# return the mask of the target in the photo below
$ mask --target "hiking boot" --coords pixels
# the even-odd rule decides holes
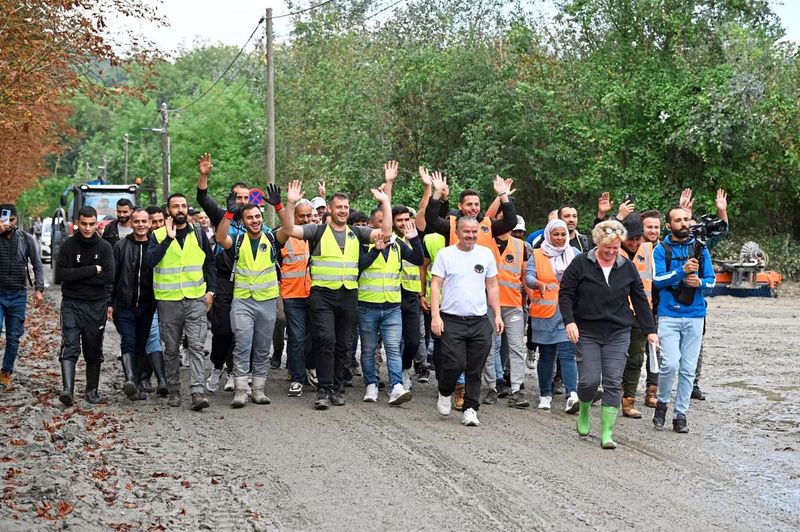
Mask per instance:
[[[663,429],[665,424],[665,420],[667,412],[668,404],[658,401],[655,409],[654,414],[652,421],[656,429]]]
[[[247,376],[243,377],[235,377],[231,379],[234,383],[235,389],[233,398],[231,404],[231,408],[240,408],[244,407],[247,401],[249,387],[247,383]]]
[[[262,377],[253,377],[252,390],[251,401],[255,404],[270,404],[271,400],[264,392],[265,387],[266,383],[266,378]]]
[[[204,397],[203,393],[191,393],[191,400],[190,409],[194,411],[200,411],[210,406],[208,399]]]
[[[689,431],[686,415],[682,413],[677,413],[673,421],[673,431],[677,433],[688,433]]]
[[[214,368],[211,373],[207,380],[205,385],[208,392],[212,394],[216,393],[219,388],[219,384],[222,374],[224,370]]]
[[[171,407],[181,407],[181,401],[180,392],[176,390],[177,391],[170,391],[168,396],[167,405]]]
[[[444,416],[448,416],[451,412],[452,405],[451,404],[451,396],[444,396],[439,392],[437,403],[437,409],[440,414]]]
[[[334,406],[343,406],[346,404],[345,400],[341,391],[335,391],[330,394],[330,403]]]
[[[404,387],[402,384],[398,383],[393,386],[392,390],[389,395],[389,399],[388,404],[394,406],[398,406],[412,399],[412,392]]]
[[[317,410],[326,410],[330,408],[331,404],[329,397],[329,391],[325,389],[321,388],[317,392],[317,399],[315,400],[314,407]]]
[[[455,410],[459,411],[463,410],[464,399],[465,395],[465,384],[457,384],[455,388],[454,397],[454,406]]]
[[[566,393],[565,387],[562,380],[558,379],[557,379],[553,381],[552,392],[553,390],[553,395],[562,395]]]
[[[525,396],[525,391],[519,390],[511,394],[511,395],[508,399],[507,405],[512,408],[525,409],[530,406],[530,402]]]
[[[486,390],[486,391],[481,399],[481,404],[489,405],[497,403],[498,397],[498,392],[492,388]]]
[[[694,399],[703,401],[707,399],[705,395],[696,383],[693,387],[691,394],[691,398]]]
[[[546,410],[550,410],[551,408],[552,396],[540,396],[539,404],[538,404],[537,408],[539,409]]]
[[[479,426],[480,424],[476,411],[472,408],[468,408],[463,412],[462,417],[462,424],[466,426]]]
[[[579,400],[576,392],[570,392],[570,394],[566,401],[565,408],[565,412],[569,414],[574,414],[578,413],[579,409]]]
[[[12,386],[12,374],[4,370],[0,371],[0,386],[10,389]]]
[[[377,402],[379,392],[377,384],[369,384],[366,388],[365,394],[363,398],[363,402]]]
[[[621,406],[622,412],[624,417],[639,419],[642,417],[642,413],[635,408],[635,397],[623,397]]]
[[[302,382],[294,381],[290,383],[287,395],[290,397],[298,397],[302,396],[303,386]]]
[[[647,385],[645,398],[644,403],[645,406],[651,408],[655,408],[657,404],[657,385]]]
[[[612,438],[612,433],[618,414],[618,409],[610,406],[602,405],[600,409],[601,413],[600,436],[601,447],[604,449],[616,449],[617,445]]]

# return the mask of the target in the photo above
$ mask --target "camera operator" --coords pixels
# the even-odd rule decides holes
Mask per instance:
[[[689,431],[686,418],[701,344],[706,305],[702,289],[715,287],[715,277],[709,253],[704,244],[696,237],[701,231],[690,232],[690,214],[684,208],[674,207],[667,214],[667,227],[670,233],[654,251],[655,274],[653,278],[654,287],[659,291],[658,322],[658,333],[661,346],[662,360],[659,377],[657,403],[653,419],[656,428],[663,428],[675,373],[679,374],[674,410],[673,431],[684,434]],[[697,228],[704,231],[703,225]]]

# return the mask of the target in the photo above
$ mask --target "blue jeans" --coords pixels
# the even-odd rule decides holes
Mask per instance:
[[[567,395],[573,392],[577,391],[577,369],[574,345],[568,341],[555,344],[538,344],[539,354],[539,358],[537,364],[537,373],[540,391],[540,396],[553,396],[553,378],[556,356],[560,360],[561,366],[562,378]]]
[[[6,346],[2,366],[2,370],[8,373],[12,373],[14,369],[14,365],[18,354],[19,345],[19,341],[24,332],[24,325],[26,306],[26,290],[8,293],[0,293],[0,333],[1,335],[5,324],[6,336]]]
[[[287,364],[292,375],[292,380],[296,382],[305,382],[306,369],[315,369],[315,364],[311,358],[312,350],[311,335],[307,328],[309,324],[309,306],[307,298],[291,298],[283,300],[287,329]]]
[[[679,373],[674,412],[684,414],[688,411],[702,339],[704,318],[680,318],[659,316],[658,327],[658,332],[662,358],[658,382],[657,401],[669,404],[671,398],[673,379],[676,373]]]
[[[153,315],[155,311],[155,306],[150,306],[133,308],[128,306],[120,301],[118,301],[114,309],[114,323],[121,338],[121,352],[134,354],[137,357],[145,357],[147,353],[146,348],[152,329]]]
[[[390,305],[374,306],[360,305],[358,309],[359,323],[359,328],[361,336],[361,363],[364,380],[366,385],[379,383],[376,371],[375,351],[379,332],[382,337],[387,360],[390,388],[396,384],[402,384],[402,355],[400,349],[402,337],[402,315],[400,305]]]
[[[156,352],[163,352],[160,334],[158,312],[156,311],[153,315],[150,331],[146,347],[146,353],[148,354]]]

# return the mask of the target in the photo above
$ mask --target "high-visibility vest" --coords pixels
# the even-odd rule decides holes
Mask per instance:
[[[310,293],[311,279],[308,266],[310,251],[308,242],[292,237],[290,237],[281,249],[282,258],[281,279],[280,291],[283,299],[307,298]]]
[[[206,292],[206,283],[203,272],[206,255],[200,244],[194,227],[190,224],[182,248],[176,237],[170,244],[164,256],[154,269],[153,276],[153,286],[156,299],[166,301],[179,301],[183,299],[194,299],[203,297]],[[159,244],[166,238],[166,227],[161,227],[152,233]]]
[[[509,237],[506,247],[502,254],[496,241],[493,241],[492,251],[494,255],[498,270],[497,278],[500,298],[500,306],[505,307],[522,308],[522,298],[521,291],[523,286],[522,281],[522,277],[524,260],[524,247],[522,241],[513,237]]]
[[[237,299],[252,299],[256,301],[264,301],[277,298],[279,294],[276,266],[273,260],[272,245],[266,236],[261,232],[255,259],[250,248],[251,244],[249,234],[241,235],[238,245],[246,248],[238,250],[238,259],[234,267],[234,286],[233,297]]]
[[[491,248],[493,241],[492,226],[492,222],[490,218],[485,216],[479,224],[478,234],[476,244]],[[450,224],[450,230],[449,245],[454,245],[460,241],[456,235],[457,217],[453,215],[449,216]]]
[[[534,250],[534,259],[535,263],[537,280],[545,283],[546,287],[545,295],[542,299],[541,292],[537,289],[531,289],[529,292],[530,304],[529,315],[534,318],[549,318],[555,315],[558,303],[558,297],[559,283],[552,268],[549,258],[542,251],[540,247]]]
[[[360,274],[358,285],[358,300],[362,302],[377,303],[401,303],[401,257],[400,244],[394,242],[389,249],[388,255],[385,260],[381,251],[372,264]],[[369,247],[374,249],[374,243]]]
[[[358,238],[348,225],[346,229],[344,252],[339,246],[329,223],[327,225],[320,240],[320,255],[311,257],[311,286],[328,288],[334,290],[344,287],[346,289],[358,289],[358,264],[360,245]]]
[[[406,260],[402,260],[401,283],[402,288],[410,292],[421,293],[422,289],[421,284],[420,267],[411,263]],[[402,241],[410,246],[407,240],[402,239]]]
[[[652,294],[653,272],[653,244],[649,242],[643,242],[639,247],[632,261],[639,272],[650,307],[652,308]]]
[[[426,274],[426,302],[430,305],[430,300],[432,272],[432,268],[439,251],[445,247],[445,238],[443,235],[436,233],[429,233],[423,239],[423,244],[428,252],[430,259]]]

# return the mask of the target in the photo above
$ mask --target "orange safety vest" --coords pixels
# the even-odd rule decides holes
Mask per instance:
[[[291,237],[290,237],[281,249],[282,260],[280,288],[282,299],[308,298],[310,294],[311,279],[308,267],[310,255],[309,242]]]
[[[513,237],[509,237],[505,250],[501,253],[497,242],[493,239],[491,248],[494,255],[498,270],[497,279],[498,283],[501,307],[522,308],[521,290],[523,285],[522,280],[524,260],[524,247],[522,241]]]
[[[546,291],[543,298],[538,288],[529,290],[529,315],[534,318],[550,318],[556,314],[558,303],[558,297],[559,283],[552,268],[549,258],[538,248],[533,251],[537,280],[546,284]]]
[[[652,308],[652,293],[653,271],[653,244],[649,242],[643,242],[639,247],[632,261],[639,272],[650,307]]]
[[[487,247],[491,249],[494,243],[492,232],[492,222],[490,218],[485,216],[480,223],[477,240],[477,244]],[[449,245],[453,245],[458,244],[459,240],[456,234],[457,217],[453,215],[448,216],[450,223],[450,228]]]

